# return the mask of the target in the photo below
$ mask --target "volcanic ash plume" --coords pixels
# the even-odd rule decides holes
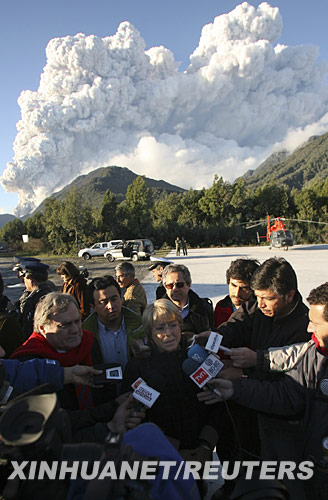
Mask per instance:
[[[102,38],[80,34],[50,40],[46,50],[47,61],[37,92],[23,91],[18,100],[22,117],[17,126],[13,162],[8,163],[2,179],[5,189],[19,192],[18,215],[26,213],[40,203],[45,197],[64,186],[77,176],[102,166],[113,164],[130,167],[136,173],[166,180],[187,188],[210,186],[215,173],[230,181],[256,165],[285,141],[295,146],[307,136],[327,131],[328,118],[327,63],[318,62],[318,48],[311,46],[288,47],[276,44],[282,30],[282,20],[278,9],[264,2],[256,9],[245,2],[229,13],[215,18],[214,23],[204,26],[198,46],[190,56],[190,64],[184,72],[180,71],[171,51],[162,46],[145,50],[145,43],[136,28],[127,22],[120,24],[115,35]]]

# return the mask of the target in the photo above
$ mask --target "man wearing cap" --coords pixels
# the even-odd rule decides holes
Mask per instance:
[[[41,297],[55,290],[54,287],[48,281],[48,272],[49,266],[41,262],[26,261],[21,263],[21,267],[20,276],[23,278],[27,293],[23,292],[23,300],[20,300],[20,305],[21,321],[24,338],[26,339],[33,333],[33,324],[34,312],[37,304]]]
[[[159,285],[156,290],[156,300],[160,299],[165,295],[166,291],[164,286],[162,282],[162,275],[164,270],[167,265],[172,264],[172,262],[165,258],[151,256],[150,259],[152,263],[148,268],[148,270],[152,271],[153,276],[155,280],[155,281],[159,283]]]

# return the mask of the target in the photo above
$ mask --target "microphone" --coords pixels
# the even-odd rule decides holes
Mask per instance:
[[[208,384],[212,378],[205,370],[201,368],[201,366],[198,362],[193,359],[186,359],[182,364],[182,368],[185,374],[188,375],[201,389],[205,385],[212,392],[221,398],[222,395],[218,389],[214,388]]]
[[[198,344],[195,344],[189,348],[188,353],[188,358],[189,358],[195,361],[199,364],[203,363],[210,353],[203,348],[203,347]]]
[[[152,372],[149,377],[147,382],[140,377],[132,384],[132,388],[134,389],[133,396],[138,402],[136,406],[134,411],[137,412],[144,406],[151,408],[160,395],[164,388],[166,384],[163,376],[156,372]]]
[[[193,373],[198,369],[199,365],[197,362],[192,359],[185,359],[182,364],[182,369],[186,375],[190,376]]]

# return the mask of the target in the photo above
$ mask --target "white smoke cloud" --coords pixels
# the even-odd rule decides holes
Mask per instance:
[[[145,50],[145,44],[139,32],[128,22],[121,23],[115,35],[102,38],[80,34],[51,40],[46,49],[47,63],[42,73],[38,92],[23,91],[18,100],[22,117],[17,126],[18,131],[14,145],[14,158],[3,173],[2,184],[8,191],[19,191],[17,214],[26,213],[50,194],[64,186],[78,175],[102,166],[113,164],[130,167],[136,173],[166,180],[184,187],[198,188],[211,185],[215,173],[231,181],[250,168],[254,168],[279,146],[297,145],[318,130],[326,131],[328,107],[327,63],[318,62],[318,48],[313,46],[288,47],[276,44],[282,30],[282,20],[278,9],[263,2],[257,9],[245,2],[229,13],[215,18],[214,23],[204,26],[198,46],[190,57],[190,66],[181,73],[171,51],[162,46]]]

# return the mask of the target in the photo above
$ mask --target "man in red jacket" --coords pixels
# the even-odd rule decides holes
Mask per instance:
[[[92,349],[94,341],[94,334],[87,330],[82,329],[81,318],[78,304],[73,296],[57,292],[53,292],[46,295],[39,301],[34,314],[34,331],[26,341],[14,351],[11,357],[23,361],[35,358],[45,358],[58,361],[62,367],[69,367],[79,364],[91,366],[95,363],[92,353]],[[61,405],[67,409],[82,409],[93,405],[94,401],[89,388],[85,389],[79,386],[71,387],[66,386],[60,395]]]
[[[250,285],[250,280],[253,274],[259,265],[258,261],[254,259],[241,258],[231,262],[229,267],[226,272],[226,279],[229,286],[229,295],[219,301],[216,305],[214,315],[214,324],[216,328],[222,323],[228,320],[231,314],[243,303],[253,298],[253,294]]]

